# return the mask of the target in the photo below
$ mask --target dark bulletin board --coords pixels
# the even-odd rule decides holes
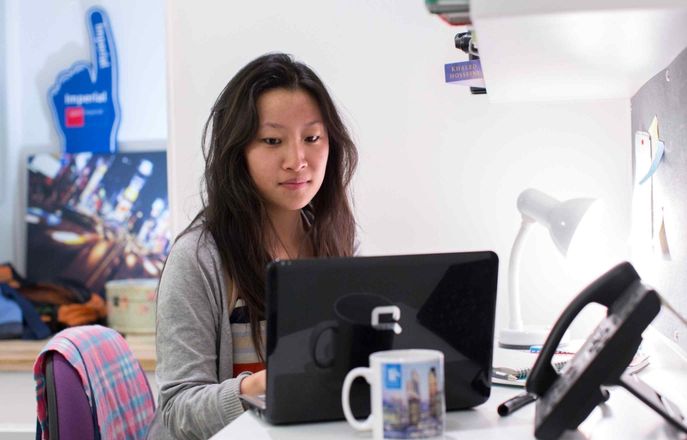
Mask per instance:
[[[634,143],[635,134],[638,130],[647,132],[654,117],[658,120],[659,137],[665,144],[664,156],[655,173],[645,184],[651,185],[654,234],[659,233],[658,227],[662,220],[669,253],[659,252],[654,248],[632,249],[632,261],[644,281],[651,285],[677,309],[683,316],[687,316],[687,49],[684,49],[668,67],[657,74],[644,85],[640,89],[631,100],[632,138]],[[687,351],[687,327],[672,314],[663,310],[653,324],[664,334]],[[638,163],[633,144],[633,164]],[[633,215],[633,227],[637,216],[636,211]],[[635,182],[635,196],[638,188]]]

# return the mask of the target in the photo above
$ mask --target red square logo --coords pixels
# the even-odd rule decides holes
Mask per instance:
[[[79,106],[80,107],[65,107],[65,126],[68,128],[79,128],[84,126],[85,124],[84,108]]]

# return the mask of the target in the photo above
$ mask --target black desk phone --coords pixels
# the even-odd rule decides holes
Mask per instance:
[[[624,262],[614,267],[583,290],[566,308],[550,333],[534,365],[526,384],[527,391],[537,396],[535,415],[535,437],[540,440],[557,439],[567,429],[575,430],[597,405],[608,399],[608,391],[601,387],[605,385],[621,385],[661,415],[679,430],[687,433],[687,425],[678,407],[633,375],[623,373],[633,358],[642,340],[641,335],[661,309],[661,300],[656,292],[642,283],[640,277],[630,263]],[[563,335],[573,320],[586,305],[593,302],[607,306],[607,315],[600,323],[559,375],[550,363]]]

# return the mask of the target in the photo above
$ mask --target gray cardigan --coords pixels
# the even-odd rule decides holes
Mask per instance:
[[[159,387],[158,409],[148,435],[152,439],[185,438],[207,439],[243,413],[244,409],[238,397],[240,382],[246,375],[232,378],[233,366],[232,336],[229,319],[236,297],[229,298],[228,280],[223,269],[217,247],[210,233],[201,234],[201,227],[196,227],[176,241],[168,257],[160,282],[157,298],[157,318],[156,339],[157,361],[156,376]]]

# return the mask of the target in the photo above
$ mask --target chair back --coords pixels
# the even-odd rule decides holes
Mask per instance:
[[[34,366],[34,377],[36,381],[37,400],[38,432],[43,438],[58,439],[97,439],[104,438],[141,439],[145,437],[155,411],[153,398],[148,381],[125,340],[114,330],[97,325],[68,328],[55,335],[46,345],[38,357]]]
[[[50,439],[80,439],[89,440],[95,438],[96,425],[94,420],[89,401],[78,373],[59,352],[53,351],[47,356],[46,361],[45,387],[47,395],[48,429]]]

